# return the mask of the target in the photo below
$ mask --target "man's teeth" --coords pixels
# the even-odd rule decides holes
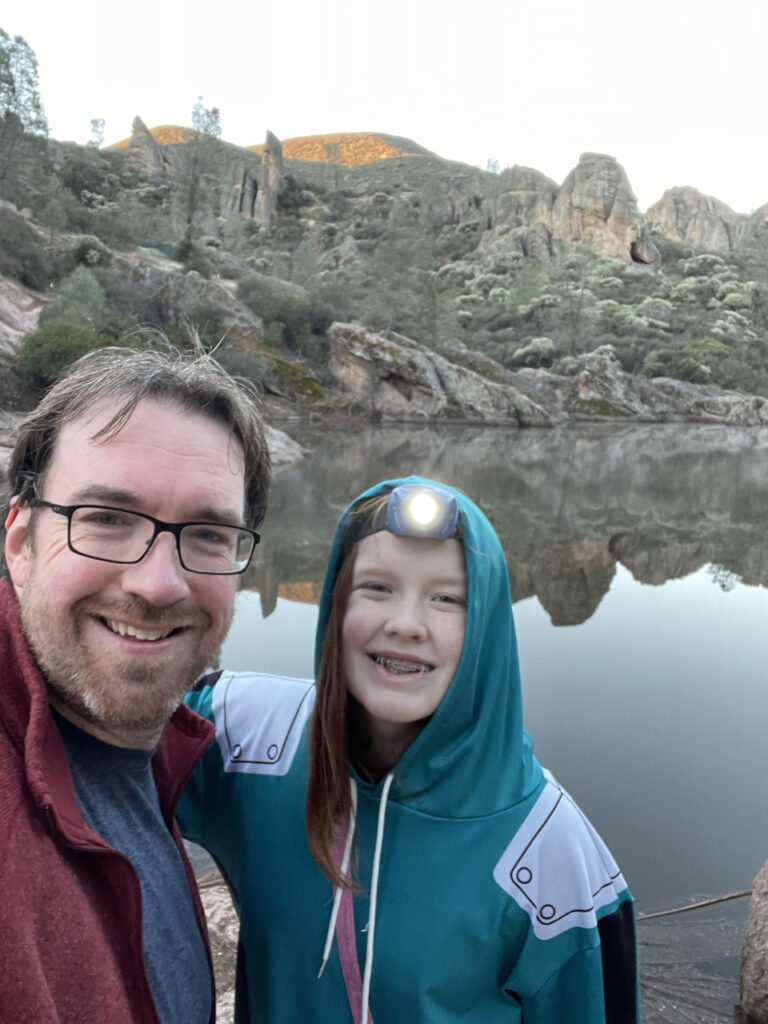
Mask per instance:
[[[163,630],[154,630],[140,629],[124,623],[111,620],[106,620],[108,627],[114,632],[122,636],[128,636],[137,639],[147,641],[155,641],[169,636],[173,631],[173,629]]]
[[[401,674],[418,673],[422,674],[430,670],[431,666],[422,662],[413,662],[401,659],[393,658],[389,658],[378,656],[374,656],[377,663],[391,672],[397,674]]]

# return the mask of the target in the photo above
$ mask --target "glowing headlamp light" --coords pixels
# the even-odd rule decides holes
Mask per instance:
[[[393,489],[390,495],[387,508],[387,528],[391,533],[402,536],[442,539],[453,537],[456,533],[458,522],[458,507],[455,497],[448,491],[437,487],[418,484],[403,484]]]

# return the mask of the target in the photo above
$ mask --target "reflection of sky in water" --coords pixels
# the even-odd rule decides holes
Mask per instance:
[[[232,629],[222,649],[220,666],[233,670],[253,670],[302,678],[314,676],[314,640],[317,618],[317,606],[279,599],[275,611],[266,619],[262,618],[259,594],[241,591],[237,596],[235,618]]]
[[[768,853],[768,790],[765,786],[768,695],[764,665],[768,622],[768,590],[740,585],[723,592],[706,569],[658,587],[637,584],[620,564],[610,590],[591,619],[578,626],[554,628],[536,599],[521,601],[516,608],[527,724],[536,742],[537,754],[579,802],[608,843],[628,877],[642,909],[651,909],[697,895],[713,895],[748,887]],[[236,620],[222,653],[221,666],[303,676],[311,675],[316,607],[280,599],[274,614],[262,620],[258,594],[239,594]]]

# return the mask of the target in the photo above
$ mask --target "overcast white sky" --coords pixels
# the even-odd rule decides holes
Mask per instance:
[[[127,137],[137,113],[149,127],[165,123],[188,124],[197,95],[222,112],[222,137],[241,146],[262,142],[268,128],[280,138],[343,131],[377,131],[409,137],[441,156],[485,167],[488,159],[535,167],[560,183],[584,151],[609,153],[623,165],[643,210],[656,201],[667,187],[690,184],[746,213],[768,201],[768,106],[765,99],[768,6],[761,0],[634,0],[385,0],[303,0],[197,5],[183,0],[67,0],[3,0],[0,26],[11,35],[22,35],[37,54],[42,97],[53,137],[86,142],[92,117],[106,119],[106,143]]]

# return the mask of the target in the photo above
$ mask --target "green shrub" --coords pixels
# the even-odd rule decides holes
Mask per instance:
[[[324,335],[335,319],[332,310],[326,303],[316,300],[311,302],[308,314],[310,332],[314,335]]]
[[[278,194],[277,203],[277,208],[279,211],[296,215],[298,211],[305,201],[302,190],[293,175],[286,174],[283,187]]]
[[[194,242],[188,239],[183,239],[177,244],[175,256],[176,260],[182,264],[185,272],[195,271],[208,280],[212,277],[212,268],[202,248]]]
[[[28,287],[38,290],[47,288],[51,279],[52,262],[46,253],[43,242],[37,234],[22,217],[6,207],[0,207],[0,274],[13,278]]]
[[[284,342],[284,337],[286,329],[285,325],[280,320],[273,320],[268,323],[265,328],[265,343],[269,346],[276,349],[281,347]]]
[[[549,337],[533,337],[528,344],[517,349],[514,353],[511,360],[513,365],[538,368],[552,366],[555,354],[555,345]]]
[[[211,306],[200,303],[186,310],[186,320],[192,325],[199,340],[207,351],[214,349],[222,340],[227,332],[223,322],[221,311]]]
[[[101,239],[93,235],[83,235],[76,243],[73,255],[76,263],[87,267],[108,266],[112,259],[112,255]]]
[[[266,357],[253,352],[224,348],[217,356],[217,360],[222,367],[233,376],[260,382],[264,380],[269,374],[272,364]]]
[[[300,333],[309,329],[310,307],[309,297],[303,289],[276,278],[254,274],[243,278],[237,285],[237,297],[257,315],[263,318],[265,322],[279,321],[294,332]]]
[[[108,320],[110,312],[105,292],[91,269],[81,266],[75,269],[64,280],[53,304],[44,311],[43,318],[45,322],[61,321],[98,333],[102,325]]]
[[[100,347],[101,342],[97,335],[90,330],[60,322],[52,322],[43,325],[35,332],[24,337],[19,352],[19,363],[23,371],[37,382],[49,384],[59,379],[74,361],[89,352]]]

